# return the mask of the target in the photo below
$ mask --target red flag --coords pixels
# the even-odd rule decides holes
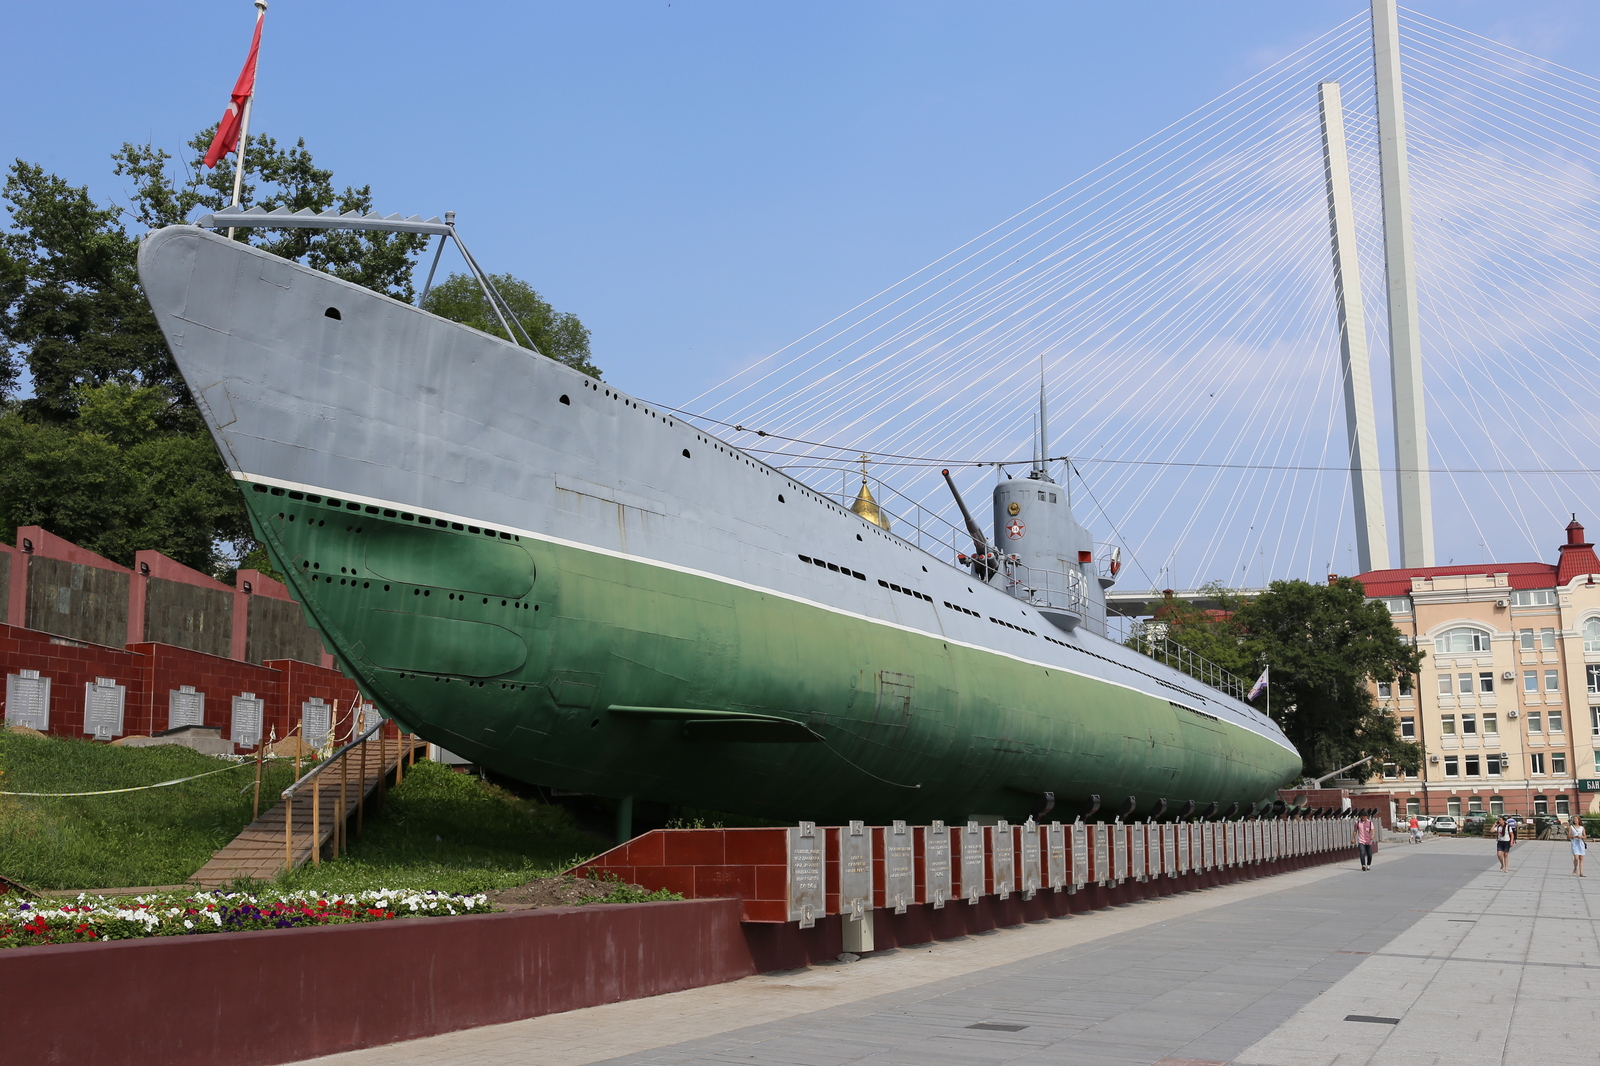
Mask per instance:
[[[223,116],[216,134],[203,161],[205,167],[214,168],[221,159],[229,153],[237,150],[243,110],[249,98],[253,95],[258,53],[265,11],[259,13],[248,56],[232,91],[230,104]]]

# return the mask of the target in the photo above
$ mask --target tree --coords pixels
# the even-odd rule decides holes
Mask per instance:
[[[541,353],[598,380],[603,372],[590,361],[590,333],[574,314],[556,311],[529,284],[509,274],[492,275],[488,276],[495,290],[509,307],[518,322],[528,333]],[[506,339],[507,335],[477,279],[469,274],[452,274],[448,279],[428,292],[421,305],[425,310]],[[514,342],[524,343],[519,335]]]
[[[1360,780],[1372,776],[1387,762],[1412,773],[1420,766],[1422,753],[1419,745],[1399,738],[1396,720],[1377,706],[1370,685],[1416,675],[1425,653],[1403,643],[1383,603],[1367,601],[1362,584],[1351,578],[1341,578],[1326,586],[1300,581],[1274,581],[1263,594],[1246,601],[1218,587],[1211,590],[1220,607],[1206,612],[1182,601],[1162,601],[1152,606],[1155,617],[1167,624],[1166,637],[1246,680],[1270,665],[1270,712],[1302,755],[1308,775],[1318,776],[1370,755],[1373,760],[1350,774]]]

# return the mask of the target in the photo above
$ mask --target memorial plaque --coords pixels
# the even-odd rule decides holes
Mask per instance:
[[[1190,859],[1190,827],[1188,823],[1179,823],[1174,827],[1177,845],[1177,867],[1180,873],[1189,873],[1192,869]]]
[[[1025,899],[1032,899],[1041,886],[1041,852],[1039,827],[1030,816],[1022,826],[1022,844],[1021,851],[1022,873],[1022,888]]]
[[[884,832],[884,856],[885,906],[893,909],[896,914],[906,914],[908,904],[915,902],[915,880],[913,834],[904,821],[896,820]]]
[[[788,829],[787,882],[788,920],[798,922],[800,928],[812,928],[817,918],[825,914],[824,859],[824,834],[818,831],[814,822],[801,821],[799,825]]]
[[[1227,860],[1229,866],[1237,866],[1240,862],[1240,843],[1239,822],[1229,822],[1226,829],[1227,849]]]
[[[1047,826],[1047,859],[1046,864],[1050,887],[1055,892],[1061,892],[1066,886],[1068,881],[1067,872],[1068,863],[1065,827],[1058,820]]]
[[[186,726],[203,726],[205,694],[197,691],[194,686],[182,685],[178,690],[169,690],[169,701],[168,730]]]
[[[1148,879],[1146,861],[1148,824],[1142,823],[1132,825],[1131,874],[1139,882],[1144,882]]]
[[[1120,884],[1128,878],[1128,831],[1126,826],[1120,823],[1116,823],[1106,828],[1111,839],[1112,865],[1112,878],[1114,884]]]
[[[1159,827],[1160,846],[1162,855],[1161,859],[1163,872],[1170,878],[1175,878],[1178,874],[1176,843],[1177,835],[1175,826],[1171,823],[1162,823]]]
[[[6,720],[8,724],[24,726],[44,732],[48,731],[51,679],[40,675],[38,670],[22,670],[17,674],[8,675],[6,683]]]
[[[961,832],[961,885],[963,897],[970,904],[976,904],[985,892],[986,851],[984,842],[985,834],[983,828],[975,821],[969,821]]]
[[[1274,852],[1274,858],[1282,860],[1286,855],[1287,823],[1283,821],[1275,821],[1273,825],[1274,829],[1274,838],[1273,842]]]
[[[320,749],[328,743],[331,730],[331,707],[318,697],[304,702],[302,706],[302,718],[301,735],[307,745]]]
[[[1228,822],[1214,823],[1213,832],[1215,840],[1214,859],[1215,857],[1215,868],[1224,869],[1230,865],[1230,857],[1228,851]]]
[[[85,683],[85,730],[97,739],[108,740],[123,733],[123,728],[126,688],[110,678],[98,678],[93,682]]]
[[[872,906],[873,886],[872,835],[861,820],[853,820],[839,831],[840,853],[840,912],[848,914],[851,921],[861,921]]]
[[[1092,877],[1097,885],[1107,885],[1111,879],[1109,837],[1108,828],[1105,823],[1096,823],[1090,828],[1093,844],[1093,868]]]
[[[1070,891],[1075,892],[1087,883],[1088,868],[1088,858],[1087,827],[1081,822],[1075,822],[1071,827],[1071,845],[1072,867]]]
[[[999,820],[991,829],[991,848],[994,892],[1001,900],[1008,899],[1013,890],[1015,881],[1015,842],[1012,827],[1004,820]]]
[[[246,692],[232,698],[230,739],[236,744],[247,747],[257,746],[261,741],[264,706],[264,700],[257,697],[254,693]]]
[[[937,820],[924,830],[925,902],[931,903],[934,909],[942,909],[953,894],[953,872],[951,858],[950,832],[943,822]]]

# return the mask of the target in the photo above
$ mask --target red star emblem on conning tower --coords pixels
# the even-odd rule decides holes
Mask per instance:
[[[1012,519],[1005,528],[1008,534],[1009,538],[1014,540],[1023,538],[1025,526],[1020,520]]]

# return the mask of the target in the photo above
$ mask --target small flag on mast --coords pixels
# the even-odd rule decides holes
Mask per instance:
[[[1247,701],[1253,701],[1267,688],[1270,666],[1262,671],[1263,672],[1249,691],[1247,697]]]
[[[243,112],[254,90],[258,54],[266,5],[261,3],[251,45],[246,60],[232,91],[230,103],[222,118],[217,132],[203,160],[205,168],[214,168],[228,153],[238,150]]]

